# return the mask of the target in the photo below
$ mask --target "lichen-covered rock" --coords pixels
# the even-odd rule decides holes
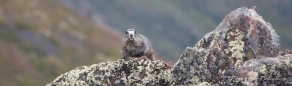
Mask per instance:
[[[233,11],[225,17],[225,18],[216,29],[211,32],[207,34],[192,48],[188,48],[186,51],[175,65],[173,71],[173,77],[183,76],[179,78],[174,78],[174,81],[180,81],[174,84],[197,84],[206,81],[213,84],[218,83],[222,83],[224,73],[234,66],[237,66],[248,60],[252,59],[256,59],[260,56],[274,57],[278,55],[280,45],[279,42],[279,36],[275,32],[271,25],[263,20],[261,16],[258,15],[254,9],[249,9],[245,7],[241,7]]]
[[[223,76],[223,81],[225,82],[221,82],[225,85],[233,85],[240,86],[244,85],[251,86],[265,86],[269,85],[284,86],[292,85],[292,54],[286,54],[288,55],[281,56],[275,57],[277,58],[271,57],[262,58],[258,59],[254,59],[247,61],[241,65],[239,66],[237,66],[225,72]]]
[[[82,85],[97,86],[128,85],[132,86],[140,85],[144,86],[155,85],[179,86],[184,85],[213,86],[216,85],[218,86],[227,85],[245,85],[249,86],[260,85],[292,85],[292,50],[287,50],[283,52],[279,51],[280,44],[279,43],[279,37],[269,23],[264,21],[256,12],[256,6],[249,9],[244,6],[233,11],[225,17],[225,18],[215,30],[207,34],[193,47],[189,47],[187,48],[173,67],[162,61],[152,61],[143,56],[139,58],[137,57],[129,57],[129,59],[121,59],[111,62],[105,62],[88,66],[79,67],[57,77],[53,82],[48,84],[48,86],[55,85]]]
[[[152,86],[159,85],[167,85],[171,84],[169,83],[171,79],[170,71],[172,67],[168,65],[168,64],[161,61],[152,61],[148,59],[141,57],[143,58],[131,58],[127,60],[121,59],[117,61],[109,62],[105,62],[89,66],[85,66],[79,67],[66,73],[61,75],[55,79],[52,83],[51,83],[46,86],[56,86],[54,85],[61,86],[67,85],[72,86],[110,86],[115,85],[115,86],[136,85],[148,85]]]

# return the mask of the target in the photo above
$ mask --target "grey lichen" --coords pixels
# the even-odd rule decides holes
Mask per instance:
[[[91,85],[95,86],[122,85],[144,85],[165,85],[169,86],[186,85],[196,85],[200,86],[211,85],[211,86],[218,85],[248,85],[246,86],[255,85],[292,85],[292,50],[287,50],[283,52],[279,51],[280,44],[279,43],[279,37],[275,32],[270,23],[264,21],[256,12],[256,6],[249,9],[245,7],[241,7],[228,14],[215,30],[207,34],[193,47],[187,47],[183,54],[180,57],[173,67],[170,65],[162,61],[151,61],[144,56],[140,57],[127,57],[130,59],[121,59],[111,62],[104,62],[88,66],[79,67],[59,76],[52,82],[48,84],[48,86],[55,85]]]
[[[287,54],[287,55],[275,57],[267,57],[259,59],[254,59],[247,61],[239,66],[234,67],[234,69],[232,70],[230,70],[223,75],[224,79],[222,80],[227,81],[223,83],[225,84],[232,85],[244,85],[253,86],[258,85],[260,86],[269,84],[280,85],[292,85],[292,75],[291,73],[292,67],[291,63],[292,59],[292,54]]]
[[[55,79],[52,83],[48,84],[49,86],[54,85],[85,85],[95,85],[99,86],[118,85],[169,85],[169,83],[171,79],[170,71],[172,67],[168,65],[168,64],[161,61],[152,61],[148,59],[141,57],[143,58],[136,58],[126,59],[128,60],[121,59],[117,61],[111,62],[105,62],[89,66],[85,66],[79,67],[64,74],[63,74]]]
[[[254,9],[249,9],[245,7],[241,7],[233,11],[227,15],[217,28],[203,37],[195,46],[191,51],[183,54],[189,54],[191,55],[181,57],[174,67],[174,69],[177,73],[188,74],[184,76],[192,77],[190,79],[186,78],[179,78],[174,80],[183,80],[177,84],[197,84],[206,81],[213,84],[218,83],[223,79],[223,74],[227,71],[234,66],[238,66],[247,61],[251,59],[255,59],[261,56],[273,57],[278,55],[279,49],[279,37],[274,31],[270,24],[266,22],[258,15]],[[177,71],[182,71],[178,72]]]

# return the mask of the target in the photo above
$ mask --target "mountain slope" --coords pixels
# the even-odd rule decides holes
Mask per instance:
[[[242,1],[226,0],[179,0],[181,1],[173,0],[149,0],[145,1],[129,0],[108,0],[104,1],[98,0],[89,0],[85,1],[77,0],[58,0],[67,6],[71,7],[80,11],[80,13],[84,14],[91,19],[95,20],[96,14],[103,19],[98,21],[104,24],[120,31],[121,32],[129,28],[134,28],[138,31],[147,36],[152,43],[157,53],[166,57],[168,57],[174,61],[177,59],[184,49],[185,47],[190,46],[195,43],[206,33],[210,31],[214,28],[216,28],[225,16],[226,14],[235,9],[242,6],[248,7],[257,6],[259,15],[262,15],[265,20],[273,24],[273,26],[280,35],[283,40],[281,40],[282,48],[292,49],[292,39],[290,34],[292,25],[291,19],[292,11],[292,2],[287,0],[280,0],[276,1],[272,0],[246,0]]]
[[[101,25],[95,23],[71,9],[64,6],[55,0],[0,0],[0,70],[0,86],[14,86],[12,85],[20,86],[38,86],[46,84],[51,81],[57,76],[78,66],[84,65],[88,65],[105,61],[118,59],[121,57],[120,52],[121,35],[116,31],[107,28]]]

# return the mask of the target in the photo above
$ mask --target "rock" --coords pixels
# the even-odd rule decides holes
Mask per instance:
[[[152,85],[194,85],[204,86],[223,85],[291,85],[292,79],[292,50],[287,50],[283,52],[279,51],[280,44],[279,43],[279,37],[275,32],[270,23],[264,21],[256,12],[257,8],[253,7],[249,9],[245,7],[241,7],[228,14],[215,30],[207,34],[193,47],[189,47],[187,48],[173,67],[162,61],[150,61],[146,56],[138,58],[134,57],[130,57],[130,59],[121,59],[111,62],[105,62],[88,66],[79,67],[59,76],[52,82],[48,84],[48,86],[55,85],[102,85]]]
[[[175,85],[184,84],[197,84],[206,81],[213,84],[222,84],[223,76],[224,73],[234,66],[238,66],[246,61],[252,59],[256,59],[260,57],[274,57],[279,55],[279,46],[280,48],[279,40],[279,36],[275,32],[271,25],[263,20],[261,16],[258,15],[254,9],[249,9],[245,7],[241,7],[233,11],[224,18],[224,19],[215,30],[207,34],[192,48],[188,48],[173,68],[172,73],[174,78],[173,81],[178,81]],[[175,78],[179,76],[182,77]]]
[[[85,66],[79,67],[59,76],[51,83],[46,86],[65,86],[63,85],[70,86],[88,86],[86,85],[95,86],[109,86],[113,85],[117,86],[132,85],[149,85],[153,86],[158,85],[169,85],[170,83],[171,78],[170,71],[172,67],[167,64],[167,63],[160,61],[152,61],[148,59],[144,58],[133,58],[129,59],[126,60],[122,59],[121,59],[117,61],[109,62],[104,62],[97,64],[96,64],[89,66]]]
[[[274,85],[279,86],[292,85],[292,67],[291,63],[292,59],[292,53],[283,56],[279,56],[275,58],[273,57],[267,57],[259,59],[253,59],[245,62],[241,65],[228,70],[228,71],[225,72],[223,76],[223,84],[226,85],[233,85],[240,86],[244,85],[251,86],[259,86]]]

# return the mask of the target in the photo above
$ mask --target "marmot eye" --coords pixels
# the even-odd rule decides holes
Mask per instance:
[[[126,32],[125,30],[125,34],[128,34],[127,30]]]

